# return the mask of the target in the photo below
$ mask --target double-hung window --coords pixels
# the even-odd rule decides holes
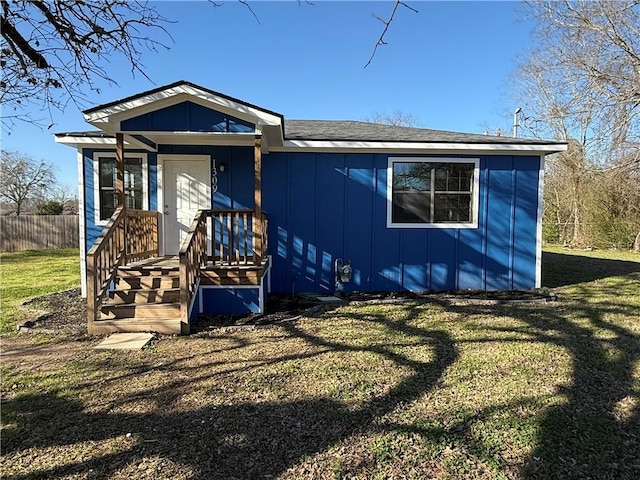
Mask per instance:
[[[94,158],[96,162],[95,188],[96,192],[95,198],[96,222],[105,223],[113,214],[117,206],[116,179],[117,179],[116,160],[115,155],[109,154],[96,154]],[[147,167],[146,154],[126,154],[124,164],[124,181],[125,207],[133,209],[147,209]]]
[[[389,159],[388,170],[388,202],[387,223],[389,227],[404,228],[469,228],[477,226],[478,210],[479,159],[424,158],[396,157]]]

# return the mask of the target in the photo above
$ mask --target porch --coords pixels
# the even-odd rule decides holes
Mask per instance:
[[[231,291],[238,289],[255,289],[257,307],[263,309],[267,277],[270,265],[267,255],[267,215],[261,212],[259,218],[253,210],[198,210],[177,256],[159,256],[158,227],[159,212],[126,209],[119,207],[87,255],[87,311],[88,331],[91,335],[119,332],[153,331],[158,333],[187,334],[202,305],[203,288]]]
[[[117,208],[87,255],[86,275],[87,281],[87,310],[88,332],[92,334],[119,332],[152,331],[163,333],[187,334],[194,319],[208,305],[222,301],[220,291],[246,299],[247,291],[255,297],[246,304],[248,311],[263,311],[269,268],[267,252],[267,217],[262,211],[261,167],[261,135],[255,135],[253,153],[253,209],[209,209],[189,203],[188,198],[195,196],[205,200],[212,207],[214,190],[203,196],[202,182],[193,186],[186,181],[183,191],[173,190],[176,204],[164,200],[164,212],[127,208],[125,200],[124,163],[124,135],[116,132],[115,191],[117,198]],[[177,221],[176,210],[180,210],[181,227],[172,231],[180,233],[180,242],[175,244],[173,252],[167,249],[167,220]],[[215,163],[209,172],[215,174]],[[161,249],[160,238],[166,242]]]

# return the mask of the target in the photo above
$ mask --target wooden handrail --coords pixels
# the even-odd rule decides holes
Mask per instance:
[[[209,228],[212,234],[210,260],[217,265],[259,265],[266,255],[267,249],[266,237],[267,233],[266,223],[267,219],[266,213],[261,214],[261,222],[253,222],[255,211],[247,209],[214,209],[202,211],[209,217]],[[257,224],[259,231],[253,231]]]
[[[246,209],[211,209],[198,211],[180,248],[179,257],[181,312],[181,319],[185,329],[188,328],[191,304],[198,288],[202,270],[210,263],[216,266],[244,266],[259,265],[266,254],[267,215],[261,214],[261,233],[262,242],[255,242],[253,228],[253,211]],[[262,250],[257,252],[255,248],[257,243],[261,245]]]
[[[154,257],[158,255],[158,212],[127,209],[119,206],[114,213],[98,238],[87,254],[87,311],[88,329],[91,334],[93,324],[98,318],[99,308],[117,274],[118,267],[128,262]]]
[[[202,210],[199,209],[182,244],[179,253],[180,297],[180,303],[181,321],[185,329],[188,329],[191,303],[191,301],[196,292],[199,285],[201,271],[207,260],[207,227],[206,216]]]
[[[124,242],[124,209],[120,206],[115,211],[95,243],[87,253],[87,316],[89,333],[91,333],[93,324],[97,319],[99,306],[116,274],[117,268],[121,263],[125,255]]]

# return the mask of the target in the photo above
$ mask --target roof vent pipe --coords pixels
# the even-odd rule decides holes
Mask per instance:
[[[522,109],[519,107],[517,107],[514,112],[513,117],[513,137],[517,139],[518,123],[518,114],[522,112]]]

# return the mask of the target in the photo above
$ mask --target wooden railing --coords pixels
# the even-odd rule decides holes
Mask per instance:
[[[267,253],[267,216],[263,212],[259,222],[254,221],[254,212],[250,210],[216,210],[199,210],[182,244],[179,255],[180,265],[181,315],[182,322],[188,325],[191,302],[197,290],[202,269],[208,265],[215,266],[243,266],[260,265]]]
[[[158,212],[125,209],[121,207],[116,210],[87,255],[87,317],[90,329],[93,322],[97,319],[99,307],[116,275],[118,267],[130,261],[136,261],[158,256]]]
[[[205,211],[200,210],[194,219],[179,251],[179,261],[181,316],[181,322],[185,325],[189,325],[189,317],[191,301],[199,285],[200,277],[200,272],[207,262],[207,225]]]
[[[149,258],[158,256],[158,212],[126,209],[126,233],[125,237],[126,245],[126,252],[125,263],[135,262]]]
[[[209,261],[221,266],[246,265],[260,264],[266,253],[266,237],[267,233],[266,222],[267,216],[263,214],[260,222],[254,222],[254,212],[250,210],[228,210],[210,210],[205,212],[209,219],[208,225],[212,240],[212,250],[209,255]]]

